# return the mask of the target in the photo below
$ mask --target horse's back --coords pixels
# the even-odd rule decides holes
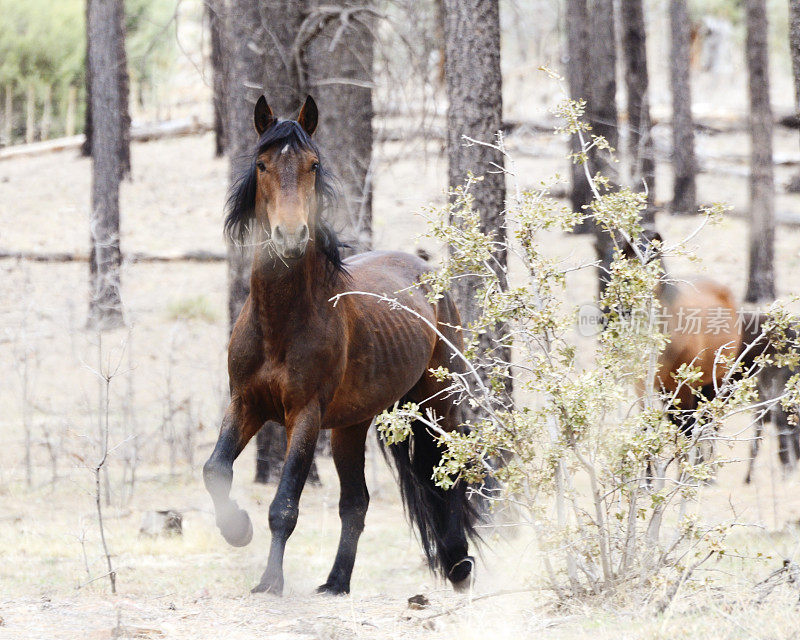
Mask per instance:
[[[706,385],[719,380],[727,373],[727,368],[714,364],[719,356],[735,356],[738,352],[742,341],[734,294],[728,287],[709,278],[699,277],[674,283],[668,286],[661,297],[667,320],[667,330],[670,340],[661,356],[662,370],[671,373],[684,364],[698,366],[703,372],[701,384]],[[672,390],[677,386],[671,375],[661,375],[661,381],[665,388]]]
[[[382,251],[363,252],[350,257],[345,260],[346,268],[352,279],[350,288],[355,290],[359,284],[380,284],[384,282],[390,284],[398,280],[413,282],[417,281],[420,276],[431,269],[430,265],[419,257],[408,253],[397,251]]]

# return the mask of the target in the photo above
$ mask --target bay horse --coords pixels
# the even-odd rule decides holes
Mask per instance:
[[[660,304],[660,330],[669,339],[658,360],[655,380],[656,390],[664,392],[670,397],[669,416],[684,435],[690,432],[694,424],[694,413],[702,400],[713,400],[729,369],[719,359],[738,356],[742,339],[734,295],[728,287],[707,277],[692,277],[678,280],[666,277],[658,284],[655,294]],[[667,276],[661,253],[662,237],[656,232],[648,230],[642,234],[640,255],[646,261],[661,260],[663,273]],[[697,366],[703,373],[693,384],[679,383],[673,375],[684,365]],[[637,255],[631,245],[624,246],[624,255],[630,260]]]
[[[374,416],[398,402],[412,401],[434,410],[445,432],[460,428],[459,407],[429,370],[441,366],[459,370],[447,342],[461,349],[460,318],[452,299],[447,295],[432,304],[417,283],[429,267],[423,260],[403,252],[373,251],[342,260],[336,235],[323,216],[333,192],[320,150],[312,139],[319,113],[312,97],[307,98],[296,120],[277,120],[262,95],[255,106],[254,123],[258,138],[251,161],[231,190],[224,229],[241,242],[252,228],[259,238],[253,259],[249,293],[231,335],[228,353],[230,399],[215,447],[203,470],[205,485],[213,500],[217,525],[226,541],[235,546],[246,546],[254,535],[250,517],[230,496],[233,462],[265,421],[283,423],[288,437],[285,463],[269,513],[271,540],[267,568],[253,592],[282,593],[284,585],[283,560],[286,543],[297,523],[300,496],[308,475],[320,429],[330,429],[332,456],[340,482],[341,537],[329,578],[317,591],[333,594],[348,593],[359,540],[370,500],[364,475],[366,435]],[[468,538],[475,535],[475,515],[462,480],[446,491],[435,485],[431,475],[441,456],[435,438],[421,422],[414,422],[410,439],[387,447],[394,462],[407,515],[415,525],[430,569],[440,572],[459,590],[469,586],[473,560],[468,554]],[[394,308],[376,296],[346,295],[333,304],[332,298],[350,292],[365,292],[394,298],[415,313]]]

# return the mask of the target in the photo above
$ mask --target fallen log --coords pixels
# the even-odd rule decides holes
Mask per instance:
[[[156,123],[133,123],[131,130],[131,139],[135,141],[144,142],[164,138],[198,134],[213,129],[211,124],[192,117],[172,120]],[[67,150],[78,149],[83,143],[86,137],[82,134],[65,137],[31,143],[0,148],[0,161]]]
[[[169,254],[153,254],[145,252],[133,252],[122,257],[125,263],[157,263],[180,262],[223,262],[227,260],[227,253],[204,250],[194,250],[188,252]],[[15,251],[0,249],[0,259],[27,261],[49,263],[88,262],[90,256],[86,253],[58,252]]]

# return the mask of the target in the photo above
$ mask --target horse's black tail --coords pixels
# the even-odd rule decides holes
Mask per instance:
[[[379,434],[384,456],[393,460],[406,514],[417,530],[429,567],[456,583],[461,583],[468,577],[472,568],[473,560],[467,553],[467,538],[478,539],[475,527],[478,517],[476,510],[468,499],[466,483],[460,480],[447,490],[437,486],[432,478],[433,469],[440,464],[441,452],[434,437],[422,422],[414,421],[412,425],[412,435],[403,442],[388,445]],[[401,406],[408,399],[402,399]]]

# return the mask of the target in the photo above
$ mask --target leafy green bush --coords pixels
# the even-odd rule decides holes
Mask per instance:
[[[655,392],[657,360],[669,337],[659,332],[657,287],[665,278],[661,261],[651,258],[653,248],[668,256],[681,247],[642,247],[637,241],[642,234],[641,217],[647,197],[624,187],[612,188],[601,176],[589,176],[596,196],[586,213],[612,237],[616,248],[607,286],[598,306],[606,310],[604,331],[597,338],[591,363],[581,363],[577,350],[588,348],[575,336],[576,310],[564,302],[568,271],[594,267],[594,263],[572,267],[563,256],[544,253],[540,236],[547,230],[569,231],[582,217],[548,195],[548,187],[528,192],[513,187],[507,204],[508,254],[522,269],[522,274],[512,274],[505,288],[506,270],[491,258],[501,239],[481,230],[470,192],[476,179],[452,191],[450,205],[430,209],[431,235],[451,248],[440,270],[425,280],[432,301],[448,290],[453,279],[468,273],[481,278],[475,297],[483,314],[469,327],[472,336],[463,357],[474,355],[480,332],[503,326],[503,341],[513,346],[513,362],[503,362],[493,353],[461,374],[439,369],[434,374],[451,382],[451,392],[461,401],[481,408],[484,417],[462,432],[445,432],[438,427],[437,417],[422,405],[407,405],[381,415],[377,425],[391,443],[408,437],[410,420],[421,420],[441,439],[442,461],[434,476],[446,488],[458,477],[478,486],[492,475],[503,491],[484,496],[516,511],[520,522],[534,531],[549,584],[559,595],[612,594],[635,587],[659,594],[664,605],[700,563],[725,553],[724,540],[730,527],[706,526],[692,508],[697,490],[725,460],[700,456],[701,444],[717,439],[720,425],[731,415],[746,410],[757,398],[752,372],[741,372],[738,360],[718,363],[731,368],[713,401],[699,403],[692,429],[682,435],[664,408],[675,399]],[[566,100],[556,112],[566,120],[562,132],[583,137],[583,150],[574,157],[578,163],[607,144],[582,124],[583,104]],[[493,145],[505,156],[509,179],[516,184],[518,173],[501,135]],[[518,395],[515,407],[506,406],[500,391],[509,376]],[[697,377],[697,367],[685,366],[674,374],[681,385],[690,385]],[[721,206],[705,211],[701,224],[714,221],[721,214]],[[628,258],[622,246],[632,246],[634,255]],[[483,383],[480,368],[490,381]]]

